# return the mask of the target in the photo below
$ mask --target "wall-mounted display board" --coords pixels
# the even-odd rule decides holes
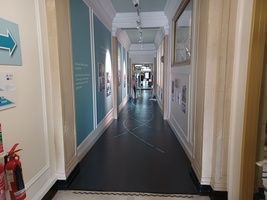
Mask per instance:
[[[189,81],[191,76],[187,74],[183,74],[179,73],[180,74],[172,74],[172,90],[171,88],[172,93],[171,114],[175,120],[177,125],[179,126],[175,128],[180,131],[178,132],[181,133],[187,138],[188,134],[188,130],[189,118],[188,120],[189,114],[189,92],[190,86]]]
[[[105,64],[102,63],[98,63],[98,92],[106,91],[105,90],[105,84],[106,86],[105,81]]]
[[[14,74],[13,72],[0,72],[0,111],[6,109],[11,108],[16,106],[15,101],[15,97],[16,97],[15,93],[16,87],[15,89]]]
[[[123,69],[123,89],[124,87],[123,92],[123,98],[126,97],[126,86],[127,74],[126,76],[127,72],[127,51],[124,47],[123,50],[123,67],[122,65]]]
[[[122,68],[123,59],[122,50],[123,47],[122,47],[121,43],[118,42],[118,73],[119,77],[117,78],[119,78],[118,91],[118,103],[121,104],[122,100],[122,93],[121,78]]]
[[[111,40],[112,36],[110,31],[107,28],[96,15],[93,15],[94,34],[95,52],[95,66],[99,66],[99,63],[103,63],[105,67],[105,91],[97,92],[96,96],[97,112],[97,124],[100,123],[111,110],[113,107],[113,85],[112,80],[113,78],[111,60]],[[96,75],[95,73],[96,81],[99,77],[99,73],[100,67],[96,67]]]
[[[75,103],[76,119],[77,145],[80,145],[87,136],[93,131],[94,127],[93,102],[92,78],[91,45],[90,36],[91,32],[90,27],[90,11],[88,6],[81,0],[70,0],[71,22],[72,39],[73,49],[73,54],[74,76]]]
[[[11,22],[4,19],[0,18],[0,65],[22,65],[22,61],[20,43],[19,29],[17,24]]]

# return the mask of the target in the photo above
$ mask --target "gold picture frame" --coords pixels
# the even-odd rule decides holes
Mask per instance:
[[[176,14],[173,20],[174,39],[173,44],[173,65],[187,65],[191,63],[191,47],[192,25],[192,20],[193,4],[193,0],[183,0],[183,1],[178,9]]]

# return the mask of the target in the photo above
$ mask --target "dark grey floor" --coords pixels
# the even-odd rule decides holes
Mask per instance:
[[[119,119],[114,121],[80,163],[81,171],[72,183],[69,188],[73,190],[108,191],[125,192],[144,192],[157,193],[180,194],[197,194],[197,190],[190,175],[190,162],[167,122],[163,120],[161,113],[156,101],[150,101],[150,90],[143,90],[141,98],[129,100],[127,106],[120,112]]]

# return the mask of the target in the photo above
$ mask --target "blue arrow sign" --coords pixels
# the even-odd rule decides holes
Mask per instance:
[[[6,35],[2,34],[0,34],[0,49],[7,50],[9,51],[10,56],[12,55],[17,45],[16,41],[14,39],[8,29],[7,28],[7,33]]]

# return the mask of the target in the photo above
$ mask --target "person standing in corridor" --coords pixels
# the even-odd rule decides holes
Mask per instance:
[[[134,93],[133,98],[136,98],[136,79],[134,75],[133,74],[131,83],[133,92],[133,95]]]

